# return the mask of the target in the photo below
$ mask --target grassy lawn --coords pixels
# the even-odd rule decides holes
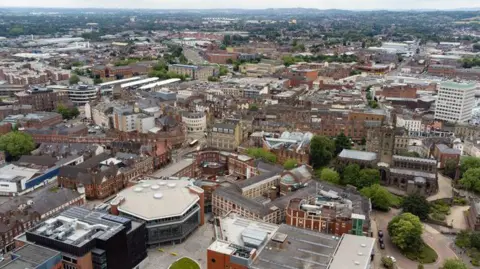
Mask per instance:
[[[437,260],[438,256],[436,252],[430,247],[427,245],[425,243],[420,252],[404,252],[403,255],[407,257],[407,258],[411,260],[416,261],[422,264],[428,264],[433,263]]]
[[[200,268],[197,263],[189,258],[184,257],[173,263],[170,267],[170,269],[200,269]]]

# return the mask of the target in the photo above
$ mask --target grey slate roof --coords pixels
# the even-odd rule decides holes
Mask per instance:
[[[377,159],[377,154],[372,152],[368,152],[353,150],[344,149],[338,156],[342,158],[359,160],[368,161],[373,161]]]

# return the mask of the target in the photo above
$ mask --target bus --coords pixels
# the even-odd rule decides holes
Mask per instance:
[[[190,148],[191,147],[195,146],[198,142],[198,140],[196,139],[192,141],[189,143]]]

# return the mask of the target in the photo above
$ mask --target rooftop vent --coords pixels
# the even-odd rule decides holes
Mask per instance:
[[[160,186],[164,186],[168,184],[165,182],[160,182],[159,184]]]
[[[152,196],[156,199],[161,199],[163,196],[163,194],[161,193],[156,193]]]
[[[142,186],[143,188],[147,188],[150,187],[150,184],[146,183],[143,183]]]
[[[157,190],[161,187],[160,186],[155,184],[156,185],[152,185],[151,188],[153,190]]]
[[[142,192],[143,190],[144,189],[140,187],[136,187],[134,190],[134,192]]]
[[[175,188],[176,184],[177,183],[169,183],[168,186],[170,188]]]

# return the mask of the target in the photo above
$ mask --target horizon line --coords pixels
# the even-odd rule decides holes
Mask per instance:
[[[363,12],[368,11],[432,11],[430,12],[439,11],[480,11],[480,7],[462,7],[439,9],[432,8],[406,9],[387,9],[383,8],[373,9],[352,9],[330,8],[323,9],[315,7],[280,7],[258,8],[191,8],[160,8],[134,7],[79,7],[81,6],[73,7],[63,7],[59,6],[43,7],[29,6],[31,7],[21,6],[0,6],[0,10],[3,9],[92,9],[115,10],[146,10],[157,11],[155,10],[164,11],[197,11],[220,10],[253,10],[260,11],[264,10],[281,9],[308,9],[322,11],[331,11],[335,10],[340,11]]]

